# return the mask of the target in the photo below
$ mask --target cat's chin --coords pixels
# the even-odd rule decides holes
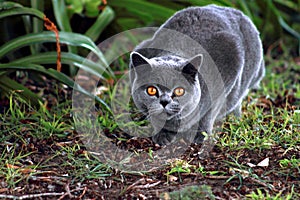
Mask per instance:
[[[175,113],[177,114],[167,114],[167,118],[166,119],[167,121],[172,120],[175,118],[179,118],[180,114],[179,116],[179,113]]]
[[[175,119],[173,118],[178,118],[179,120],[180,115],[179,111],[178,113],[169,112],[164,110],[164,111],[161,112],[161,113],[153,115],[150,117],[157,119],[161,121],[169,121]]]

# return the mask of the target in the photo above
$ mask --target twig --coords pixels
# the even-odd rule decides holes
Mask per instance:
[[[65,194],[62,192],[60,193],[45,193],[35,194],[31,194],[19,196],[10,195],[0,194],[0,198],[11,199],[21,200],[25,199],[29,199],[42,197],[49,196],[59,196]]]
[[[210,175],[208,176],[204,176],[204,178],[213,179],[228,179],[233,176],[216,176]]]
[[[66,185],[65,183],[65,188],[66,192],[68,195],[70,199],[74,197],[73,196],[70,191],[69,183],[67,183]]]
[[[145,189],[153,187],[160,184],[162,182],[160,181],[150,184],[148,183],[145,185],[138,185],[131,188],[132,189]]]
[[[248,177],[248,179],[265,187],[269,188],[273,191],[275,192],[279,192],[279,190],[278,190],[271,184],[266,183],[257,179],[250,177]]]
[[[140,179],[134,183],[127,187],[126,191],[130,190],[136,185],[146,180],[143,178],[141,179]],[[152,180],[151,178],[150,180]]]
[[[85,192],[86,188],[87,187],[83,188],[78,188],[68,191],[64,193],[61,194],[63,195],[59,198],[57,199],[60,200],[61,200],[66,196],[72,193],[72,192],[84,190]],[[82,196],[84,195],[79,195]],[[72,196],[73,198],[73,195]]]
[[[144,178],[140,179],[131,185],[126,189],[126,192],[130,190],[135,189],[148,188],[153,187],[161,183],[161,181],[155,182],[151,179],[147,179]],[[143,183],[147,182],[145,183],[147,184],[143,185],[137,185],[140,183],[144,182]],[[148,182],[153,182],[151,183],[147,183]]]
[[[82,198],[85,194],[87,190],[87,187],[84,187],[84,189],[82,193],[78,198],[78,199],[82,199]]]

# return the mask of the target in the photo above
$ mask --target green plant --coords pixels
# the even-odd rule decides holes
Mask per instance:
[[[186,200],[203,199],[207,199],[214,200],[215,198],[215,196],[213,195],[211,187],[207,185],[203,185],[199,186],[194,185],[192,186],[187,186],[182,189],[177,191],[173,191],[169,193],[162,193],[164,194],[160,195],[161,199],[168,200],[170,199],[175,200]]]
[[[31,153],[27,153],[21,152],[15,153],[16,149],[16,147],[12,145],[7,145],[7,147],[3,149],[2,153],[0,156],[0,177],[4,177],[7,184],[9,188],[13,188],[20,182],[26,179],[28,175],[33,174],[34,172],[34,168],[38,167],[36,166],[24,167],[22,165],[22,161],[28,157],[29,157]]]
[[[105,108],[109,109],[102,99],[86,91],[72,80],[70,77],[59,71],[53,69],[57,61],[72,68],[73,66],[87,71],[101,78],[114,76],[101,52],[89,37],[84,35],[70,32],[66,27],[67,22],[62,23],[60,19],[63,19],[62,15],[56,17],[59,24],[61,24],[62,30],[66,29],[68,30],[59,32],[59,37],[57,38],[55,34],[49,31],[39,32],[36,30],[40,30],[39,24],[35,23],[37,19],[45,23],[46,17],[42,12],[34,8],[24,7],[18,3],[10,2],[1,2],[0,7],[1,11],[0,16],[0,20],[5,20],[5,18],[17,16],[22,16],[24,20],[24,26],[28,28],[33,26],[33,33],[29,33],[10,40],[0,47],[0,77],[1,75],[0,86],[3,92],[7,93],[11,91],[22,91],[21,95],[25,100],[29,101],[35,105],[39,105],[41,98],[11,78],[15,74],[20,70],[33,71],[38,75],[43,74],[47,75],[70,87],[95,99],[102,104]],[[62,52],[60,62],[58,58],[59,49],[53,51],[41,52],[41,48],[36,48],[47,42],[53,43],[57,42],[58,38],[61,43],[67,44],[69,48],[69,52]],[[98,58],[97,62],[85,59],[85,58],[77,54],[73,47],[77,47],[84,48],[94,53]],[[30,54],[23,55],[21,59],[15,55],[19,48],[30,47]],[[91,35],[95,31],[99,31],[99,21],[92,27]],[[105,21],[103,26],[107,25],[111,18],[104,17]],[[54,1],[54,8],[56,8],[61,1]],[[33,7],[38,7],[36,1],[32,1],[32,5],[36,5]],[[35,20],[31,23],[29,16],[32,16]],[[45,67],[51,64],[52,68]],[[109,12],[110,8],[105,9]],[[101,12],[101,20],[103,16]]]
[[[282,197],[282,193],[280,192],[275,196],[270,195],[268,192],[264,192],[260,189],[259,188],[255,191],[257,192],[253,192],[250,194],[246,195],[247,199],[258,200],[264,199],[265,200],[287,200],[294,199],[292,198],[293,196],[293,190],[292,188],[292,192],[284,197]]]
[[[146,26],[151,26],[163,23],[163,22],[178,10],[184,8],[184,6],[179,4],[174,3],[170,1],[160,1],[160,3],[156,3],[145,0],[124,0],[120,1],[116,0],[109,0],[108,3],[116,12],[116,22],[115,26],[121,27],[121,30],[126,30],[139,27]],[[122,11],[126,9],[126,12]]]
[[[180,173],[190,173],[191,171],[191,169],[195,169],[195,166],[193,165],[191,165],[187,162],[183,160],[177,159],[172,163],[171,164],[171,169],[166,173],[168,174],[166,174],[169,179],[169,175],[176,173],[179,177],[180,178],[180,182],[182,181],[181,178]]]
[[[295,158],[295,156],[294,156],[290,159],[284,159],[279,161],[279,165],[283,168],[293,168],[298,169],[299,173],[300,171],[300,159]]]

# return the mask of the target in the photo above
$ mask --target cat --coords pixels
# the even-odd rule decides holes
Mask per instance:
[[[241,116],[241,102],[251,88],[257,88],[265,73],[262,45],[257,29],[250,19],[240,11],[236,9],[211,5],[201,7],[190,7],[177,12],[164,23],[155,33],[153,37],[138,44],[130,55],[130,74],[132,99],[137,108],[148,118],[154,130],[152,140],[161,145],[165,145],[174,141],[177,135],[191,135],[193,143],[203,143],[203,131],[209,135],[213,133],[214,124],[232,112],[237,116]]]

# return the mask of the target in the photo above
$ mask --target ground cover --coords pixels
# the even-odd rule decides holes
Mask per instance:
[[[259,90],[250,92],[248,96],[243,103],[243,114],[240,120],[230,115],[224,123],[219,134],[219,139],[208,157],[204,159],[199,159],[197,153],[200,146],[192,146],[180,157],[169,164],[145,173],[138,173],[122,172],[102,162],[93,154],[87,150],[75,128],[72,114],[71,91],[47,78],[42,85],[37,85],[26,78],[21,80],[23,84],[41,95],[47,101],[37,109],[18,98],[19,91],[12,92],[9,98],[3,99],[1,103],[0,126],[0,198],[11,199],[205,199],[300,199],[300,65],[299,60],[288,58],[279,58],[275,60],[266,57],[267,73]],[[155,146],[149,140],[143,141],[128,137],[121,141],[116,136],[114,142],[124,148],[129,148],[137,145],[142,149],[146,144]],[[110,126],[115,135],[119,136],[123,134],[116,126]]]

